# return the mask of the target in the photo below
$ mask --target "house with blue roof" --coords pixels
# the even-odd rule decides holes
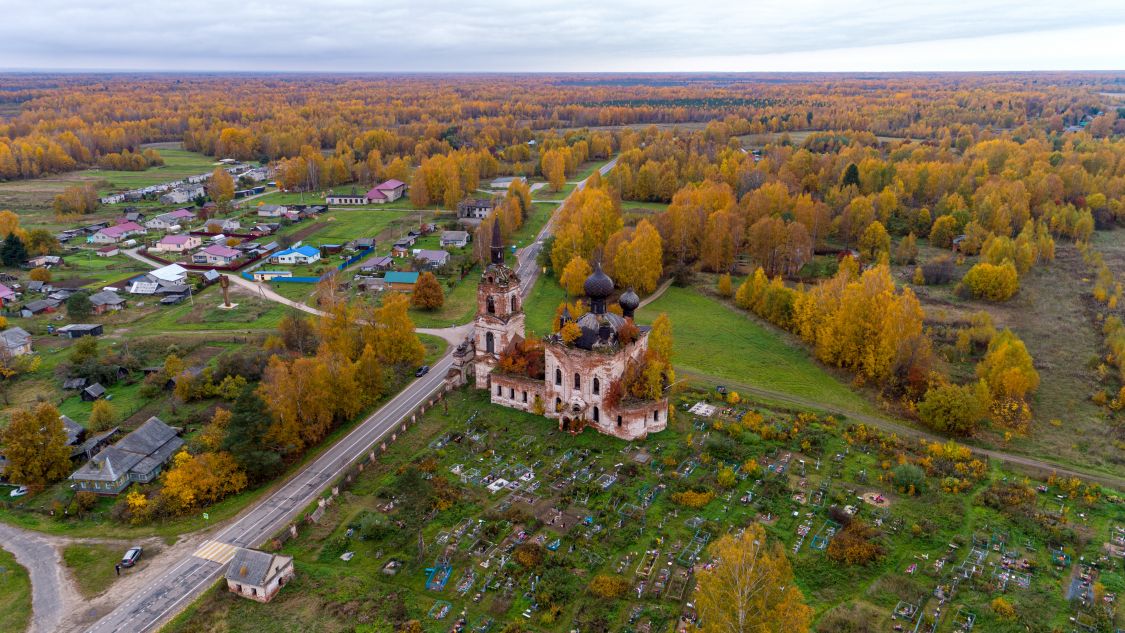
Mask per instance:
[[[271,262],[279,264],[293,264],[298,265],[315,263],[321,259],[320,250],[312,246],[305,245],[300,247],[287,249],[277,253],[269,259]]]

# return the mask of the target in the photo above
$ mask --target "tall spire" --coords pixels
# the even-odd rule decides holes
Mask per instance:
[[[500,220],[496,216],[493,221],[491,243],[491,263],[499,265],[504,265],[504,250],[501,233]]]

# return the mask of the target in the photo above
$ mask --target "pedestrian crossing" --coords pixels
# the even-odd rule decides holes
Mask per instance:
[[[228,563],[235,555],[237,548],[236,546],[213,540],[207,540],[194,552],[194,556],[222,564]]]

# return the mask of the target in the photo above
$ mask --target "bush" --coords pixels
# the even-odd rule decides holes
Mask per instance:
[[[1002,264],[997,265],[986,263],[979,263],[975,265],[967,272],[962,281],[963,288],[974,297],[996,302],[1005,301],[1011,298],[1019,289],[1018,273],[1014,265],[1010,261],[1006,261]]]
[[[949,255],[944,255],[928,261],[921,266],[922,276],[926,285],[939,285],[949,283],[953,278],[955,271],[955,265],[953,260]]]
[[[892,472],[892,480],[899,491],[905,494],[917,494],[923,491],[925,487],[925,473],[919,466],[907,463],[897,466]]]
[[[594,577],[589,584],[589,589],[592,594],[605,599],[614,599],[622,597],[629,590],[629,582],[625,579],[619,576],[601,574]]]
[[[875,529],[858,520],[853,520],[832,538],[827,549],[827,556],[838,563],[853,565],[867,565],[885,556],[885,551],[881,543],[877,542],[877,533]]]
[[[930,428],[940,432],[958,435],[970,435],[975,431],[980,420],[986,415],[989,402],[988,390],[980,382],[975,385],[945,385],[930,388],[918,405],[919,420]]]

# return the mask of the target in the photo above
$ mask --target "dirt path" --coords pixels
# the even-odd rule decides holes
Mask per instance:
[[[0,523],[0,544],[15,556],[18,562],[28,570],[31,581],[32,599],[32,613],[30,633],[51,633],[58,630],[64,614],[69,613],[80,606],[83,599],[62,564],[60,543],[65,541],[57,537],[24,530]]]

